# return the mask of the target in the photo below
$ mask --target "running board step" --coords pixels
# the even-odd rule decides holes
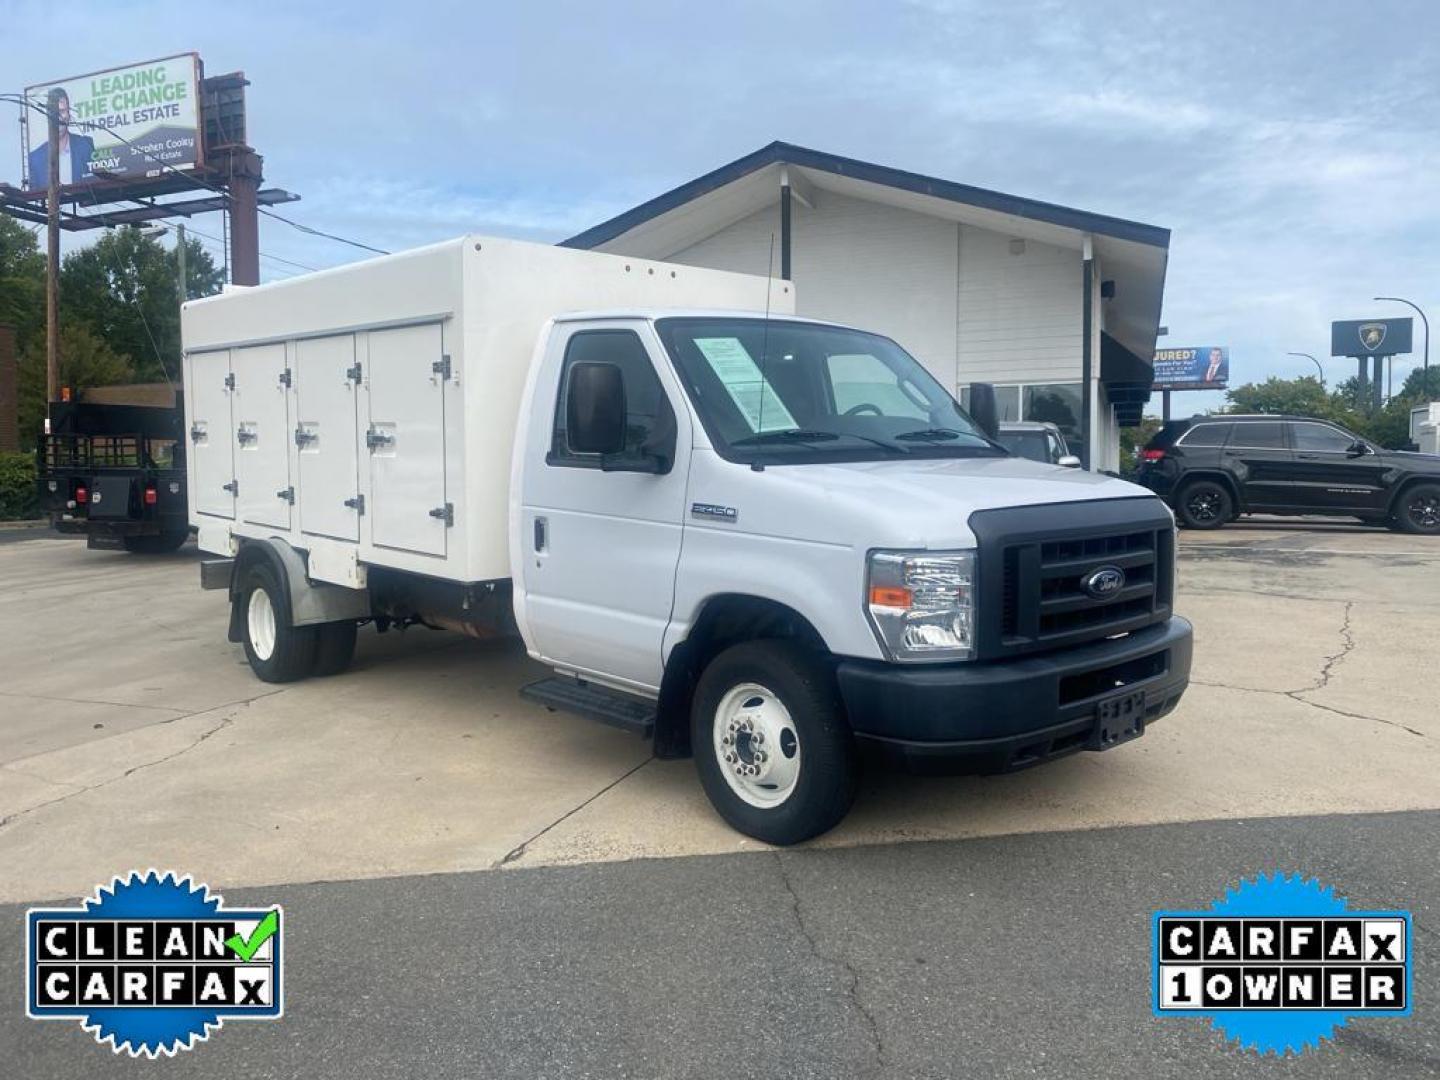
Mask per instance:
[[[556,676],[547,678],[520,688],[520,696],[550,709],[574,713],[649,738],[653,734],[656,715],[656,702],[574,679]]]

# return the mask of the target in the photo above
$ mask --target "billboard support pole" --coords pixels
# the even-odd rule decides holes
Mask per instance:
[[[1169,389],[1162,391],[1162,421],[1169,422],[1171,418],[1171,392]]]
[[[46,351],[47,392],[46,403],[47,433],[50,414],[50,403],[57,399],[59,392],[59,240],[60,229],[59,192],[60,169],[59,158],[60,146],[59,101],[63,91],[57,88],[49,91],[47,105],[48,136],[47,163],[47,196]]]
[[[232,156],[228,188],[230,194],[228,215],[230,223],[231,249],[231,282],[238,285],[254,286],[259,284],[258,216],[257,194],[262,177],[262,158],[250,150]]]

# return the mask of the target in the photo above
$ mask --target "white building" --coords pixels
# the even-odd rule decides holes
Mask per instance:
[[[971,382],[994,382],[1003,418],[1057,421],[1092,469],[1118,468],[1118,428],[1136,423],[1149,396],[1169,241],[1166,229],[958,184],[776,142],[564,241],[563,245],[757,274],[770,273],[795,281],[798,313],[879,330],[899,341],[964,401]]]

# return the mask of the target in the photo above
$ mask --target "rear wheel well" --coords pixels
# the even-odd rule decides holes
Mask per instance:
[[[1231,498],[1234,508],[1238,513],[1245,510],[1238,487],[1232,478],[1223,472],[1196,471],[1185,473],[1175,487],[1174,501],[1178,502],[1186,489],[1192,484],[1199,481],[1208,481],[1217,483],[1225,487]]]
[[[792,640],[824,656],[830,653],[821,635],[803,615],[780,602],[743,594],[725,594],[707,599],[685,640],[674,647],[665,667],[658,704],[654,737],[655,755],[664,759],[690,756],[690,705],[695,685],[710,659],[733,645],[762,638]]]

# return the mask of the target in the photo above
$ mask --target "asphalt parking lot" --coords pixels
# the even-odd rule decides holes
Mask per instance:
[[[363,636],[352,672],[281,688],[258,683],[225,635],[224,595],[200,590],[195,549],[159,558],[100,552],[41,531],[0,535],[0,903],[76,898],[130,867],[176,867],[234,897],[287,904],[293,930],[288,1017],[278,1025],[236,1025],[176,1066],[218,1076],[416,1075],[417,1071],[495,1075],[952,1075],[969,1069],[999,1075],[1250,1075],[1258,1064],[1199,1023],[1150,1017],[1145,921],[1154,908],[1206,906],[1241,876],[1277,867],[1314,873],[1366,904],[1414,909],[1424,947],[1440,917],[1434,837],[1440,810],[1440,723],[1433,660],[1440,648],[1440,544],[1377,529],[1265,521],[1182,535],[1180,609],[1197,627],[1195,681],[1180,708],[1135,743],[1008,777],[923,779],[874,770],[850,819],[818,842],[779,854],[727,830],[708,808],[688,762],[656,762],[634,737],[524,703],[514,691],[538,672],[517,649],[426,631]],[[1440,1070],[1440,1026],[1423,996],[1440,988],[1420,961],[1414,1018],[1355,1022],[1321,1053],[1259,1068],[1288,1075],[1433,1075]],[[111,1061],[78,1030],[24,1020],[17,978],[0,983],[0,1044],[17,1048],[25,1077],[67,1076]],[[357,955],[345,928],[391,923],[406,948]],[[0,949],[17,955],[21,906],[0,908]]]

